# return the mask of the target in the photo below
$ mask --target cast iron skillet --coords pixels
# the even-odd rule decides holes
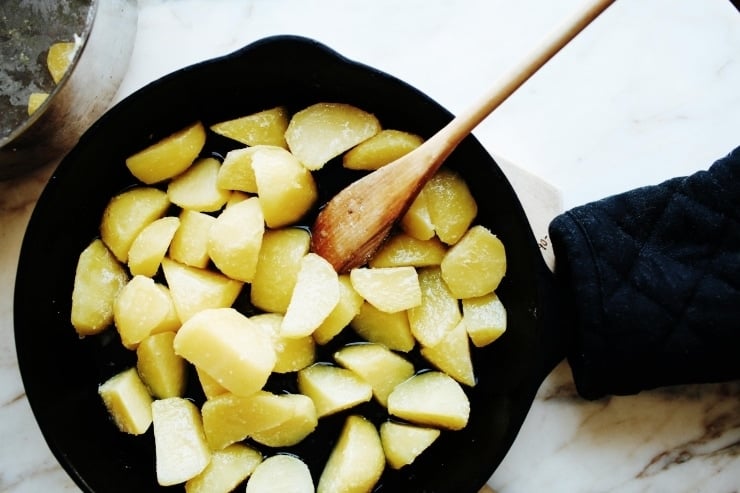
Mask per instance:
[[[280,105],[296,110],[321,100],[351,103],[376,114],[385,127],[407,130],[428,137],[450,120],[451,115],[428,97],[394,77],[346,59],[313,40],[288,35],[263,39],[227,56],[182,69],[151,84],[122,101],[90,128],[56,170],[35,208],[22,246],[15,291],[15,334],[18,359],[29,402],[45,438],[59,462],[82,489],[89,492],[160,491],[155,475],[152,431],[138,438],[121,434],[110,421],[97,392],[98,385],[117,372],[134,364],[134,354],[121,348],[115,330],[110,329],[97,336],[79,339],[70,323],[71,292],[78,253],[97,235],[102,212],[110,198],[135,182],[123,163],[125,157],[197,119],[209,124]],[[480,208],[476,222],[493,230],[506,245],[509,271],[497,292],[508,310],[508,330],[497,342],[474,354],[478,385],[468,390],[472,410],[469,425],[460,432],[447,432],[412,465],[397,471],[386,470],[375,491],[475,492],[487,481],[513,442],[542,380],[565,353],[554,327],[555,289],[518,198],[494,160],[473,137],[466,139],[446,163],[464,175]],[[316,433],[291,451],[303,457],[317,480],[345,416],[323,419]],[[342,169],[338,163],[330,163],[316,176],[324,200],[358,176]],[[204,152],[222,155],[239,144],[210,135]],[[360,410],[379,422],[386,416],[371,404]],[[320,358],[326,359],[346,338],[322,350]],[[202,399],[193,380],[188,394],[196,400]]]

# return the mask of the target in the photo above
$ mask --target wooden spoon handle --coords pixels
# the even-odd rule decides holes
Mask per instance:
[[[530,55],[524,58],[522,62],[503,75],[478,101],[456,117],[441,130],[426,142],[433,150],[424,151],[436,155],[442,162],[466,136],[484,119],[501,104],[557,53],[616,0],[598,0],[582,7],[561,26],[553,31]]]

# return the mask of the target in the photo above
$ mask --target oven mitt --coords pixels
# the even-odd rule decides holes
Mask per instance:
[[[705,170],[686,177],[672,179],[661,184],[637,189],[569,210],[554,219],[549,230],[556,258],[555,278],[563,297],[569,361],[578,393],[589,400],[612,394],[633,394],[648,389],[676,384],[719,382],[740,379],[740,147]]]

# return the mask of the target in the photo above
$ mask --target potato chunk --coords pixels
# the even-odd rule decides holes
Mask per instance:
[[[423,267],[439,265],[445,255],[447,248],[439,239],[435,238],[427,240],[420,240],[404,233],[400,233],[392,237],[380,248],[369,262],[369,266],[373,268],[386,267],[397,267],[404,266]]]
[[[392,313],[382,312],[366,301],[362,306],[359,313],[350,323],[353,330],[367,341],[382,344],[391,349],[404,352],[409,352],[414,348],[416,341],[411,331],[408,316],[406,311]]]
[[[263,207],[265,222],[271,229],[292,224],[302,218],[314,205],[318,197],[318,190],[312,174],[300,162],[293,154],[281,148],[273,147],[265,147],[254,153],[251,164],[254,171],[258,194]]]
[[[341,432],[339,439],[335,445],[320,477],[316,493],[332,493],[340,491],[344,493],[365,493],[371,491],[380,478],[385,467],[385,458],[378,431],[370,421],[358,415],[351,415],[346,420]]]
[[[257,184],[252,165],[252,158],[263,146],[250,147],[234,149],[227,153],[219,170],[217,180],[217,184],[220,188],[229,190],[238,191],[255,194],[257,193]]]
[[[136,349],[137,359],[137,370],[142,380],[149,389],[151,394],[157,398],[182,397],[186,386],[187,369],[185,360],[175,353],[173,344],[175,336],[175,332],[162,332],[148,337],[142,341]]]
[[[493,342],[505,332],[507,324],[507,313],[503,304],[495,293],[490,294],[475,298],[462,299],[463,316],[469,337],[476,347],[483,347]]]
[[[435,371],[429,371],[416,375],[395,387],[388,398],[388,410],[391,415],[417,424],[456,430],[462,429],[468,422],[470,410],[470,403],[460,384],[451,377],[441,372]]]
[[[147,389],[141,380],[135,368],[130,368],[113,376],[100,386],[98,392],[118,429],[125,433],[140,435],[147,431],[152,422],[152,413],[151,409],[152,399]]]
[[[460,322],[461,317],[458,301],[450,291],[442,278],[440,269],[436,267],[430,267],[419,270],[419,278],[422,294],[422,302],[420,306],[410,309],[408,314],[410,329],[416,340],[425,346],[434,346],[451,330]]]
[[[170,201],[182,208],[204,212],[212,212],[221,209],[230,196],[230,191],[220,188],[217,184],[218,173],[221,165],[215,158],[209,157],[197,160],[194,164],[181,174],[175,177],[168,185],[167,192]]]
[[[377,134],[381,129],[378,119],[372,114],[351,105],[339,103],[317,103],[298,112],[291,118],[285,136],[290,150],[308,170],[317,170],[323,167],[325,163],[349,149]]]
[[[423,139],[417,135],[402,131],[390,129],[385,129],[348,151],[343,158],[343,166],[348,169],[363,170],[375,170],[392,162],[418,147],[423,143]]]
[[[73,59],[76,52],[77,44],[73,41],[69,42],[61,42],[53,43],[49,48],[47,55],[47,68],[55,84],[59,83],[66,73]]]
[[[287,447],[295,445],[299,443],[310,434],[314,431],[318,424],[318,418],[315,405],[311,398],[302,394],[283,394],[279,397],[293,406],[293,414],[290,418],[274,427],[251,433],[251,438],[256,442],[271,447]]]
[[[465,233],[476,216],[477,212],[477,205],[465,181],[457,173],[443,167],[436,173],[424,187],[424,193],[431,221],[438,237],[445,243],[449,245],[455,244]]]
[[[461,321],[455,328],[445,334],[443,338],[434,346],[421,348],[421,354],[435,367],[461,383],[472,387],[476,384],[476,380],[470,352],[470,342],[464,321]]]
[[[310,397],[316,406],[316,412],[319,417],[330,415],[368,401],[372,398],[372,387],[358,375],[346,369],[327,364],[317,363],[298,372],[298,387],[301,393]]]
[[[207,267],[210,260],[208,253],[208,239],[210,229],[216,219],[212,216],[201,212],[183,209],[179,216],[180,224],[172,239],[169,250],[169,257],[178,262],[192,267],[203,268]]]
[[[95,239],[80,254],[76,268],[72,295],[71,322],[79,336],[92,335],[100,332],[113,323],[114,302],[119,293],[127,283],[129,275],[101,240]]]
[[[185,485],[185,493],[228,493],[232,491],[250,475],[263,460],[262,453],[244,444],[233,444],[221,450],[213,451],[208,465],[201,473],[187,481]]]
[[[243,315],[232,308],[206,309],[196,314],[182,325],[174,340],[175,352],[214,378],[227,389],[237,395],[247,396],[256,392],[263,387],[275,366],[276,356],[272,340],[266,332]]]
[[[363,298],[352,287],[350,279],[348,274],[339,275],[340,298],[336,306],[329,315],[313,333],[312,335],[316,342],[321,345],[325,345],[342,331],[354,318],[359,313],[364,302]]]
[[[295,228],[286,228],[265,231],[260,249],[255,273],[253,277],[250,294],[251,301],[256,307],[269,312],[286,313],[297,279],[303,257],[309,252],[310,242],[310,235],[305,229]]]
[[[171,204],[165,192],[151,187],[137,187],[121,193],[111,199],[104,210],[100,228],[101,238],[118,260],[123,263],[127,262],[130,247],[141,231],[149,224],[163,216]]]
[[[380,425],[380,433],[381,441],[388,464],[394,469],[399,469],[404,466],[410,464],[440,436],[441,432],[437,429],[387,421]]]
[[[354,372],[371,385],[375,399],[383,406],[387,406],[387,398],[390,393],[397,385],[411,377],[415,371],[413,364],[403,357],[379,344],[367,343],[365,344],[353,344],[344,347],[334,354],[334,358],[341,366]]]
[[[222,394],[206,401],[202,407],[203,423],[207,440],[212,450],[219,450],[233,443],[241,441],[255,433],[265,430],[275,428],[293,417],[295,410],[295,403],[291,399],[264,391],[260,391],[248,396],[238,396],[231,393]]]
[[[309,253],[303,257],[294,290],[281,327],[281,334],[285,337],[303,337],[312,334],[330,314],[339,302],[340,291],[338,276],[331,265],[324,259],[315,253]]]
[[[237,118],[220,122],[209,127],[215,133],[237,141],[249,146],[264,145],[272,145],[287,148],[284,135],[289,123],[287,108],[280,106]]]
[[[453,294],[458,298],[471,298],[485,295],[495,291],[506,272],[506,258],[504,244],[487,229],[482,226],[473,226],[457,244],[450,248],[441,264],[443,278]]]
[[[202,310],[212,308],[230,307],[235,301],[241,290],[243,283],[229,278],[219,273],[184,265],[167,258],[162,261],[163,272],[172,296],[173,302],[179,319],[183,323]]]
[[[152,404],[156,465],[156,472],[158,483],[163,486],[168,486],[182,483],[200,474],[210,462],[211,452],[205,439],[201,417],[197,407],[189,400],[177,397],[155,400]]]
[[[173,302],[167,291],[163,289],[149,277],[139,275],[133,277],[120,292],[114,302],[114,321],[124,347],[134,350],[142,340],[154,333],[178,330],[180,321],[171,317]]]
[[[389,313],[399,312],[420,305],[422,300],[421,290],[418,277],[415,268],[408,266],[401,267],[371,268],[354,268],[350,273],[350,279],[355,290],[368,302],[380,310]]]
[[[156,142],[150,146],[134,154],[126,159],[126,165],[131,173],[138,179],[146,184],[154,184],[176,176],[185,171],[194,161],[198,156],[205,144],[206,138],[206,132],[201,122],[196,122]]]
[[[266,459],[257,467],[247,483],[246,493],[314,493],[314,485],[309,468],[302,460],[295,456],[284,454],[277,454]]]
[[[433,238],[435,234],[435,230],[430,215],[425,192],[428,182],[419,193],[401,219],[400,224],[403,231],[410,236],[419,240],[429,240]]]
[[[283,316],[276,313],[264,313],[250,317],[251,321],[259,326],[269,334],[272,339],[276,354],[276,362],[272,372],[277,373],[287,373],[297,371],[306,367],[314,363],[315,359],[315,341],[310,335],[298,338],[292,337],[286,337],[281,334],[281,327]]]
[[[43,92],[34,92],[29,95],[28,100],[27,109],[27,113],[30,117],[32,115],[42,106],[49,96],[49,93]]]
[[[213,224],[208,235],[208,254],[218,269],[227,276],[233,279],[245,282],[251,282],[255,275],[261,246],[265,229],[264,218],[259,198],[253,197],[232,205],[221,212]]]
[[[162,260],[166,255],[171,242],[180,224],[179,218],[168,216],[155,220],[144,228],[137,236],[130,247],[128,257],[128,266],[132,275],[141,275],[149,277],[154,277],[159,269]]]

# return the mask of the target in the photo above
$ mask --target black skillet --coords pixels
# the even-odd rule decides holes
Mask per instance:
[[[165,491],[155,481],[153,433],[138,437],[123,435],[112,424],[97,393],[98,385],[113,374],[134,364],[134,354],[121,348],[114,329],[94,337],[78,338],[69,321],[74,271],[79,253],[97,235],[102,211],[110,198],[135,182],[123,163],[125,157],[197,119],[209,124],[280,105],[296,110],[321,100],[350,103],[377,115],[384,127],[402,129],[429,137],[451,119],[451,114],[422,93],[394,77],[346,59],[317,42],[300,37],[280,36],[261,40],[227,56],[187,67],[152,83],[119,103],[91,127],[56,170],[33,212],[22,247],[15,290],[15,335],[19,364],[29,401],[45,439],[62,466],[85,492]],[[497,292],[508,310],[508,330],[494,345],[475,351],[474,363],[479,383],[468,391],[472,410],[469,424],[463,431],[447,432],[410,467],[385,472],[375,491],[475,492],[483,486],[512,445],[542,380],[565,354],[556,322],[556,291],[517,195],[496,163],[472,135],[460,145],[446,163],[464,176],[480,206],[476,222],[493,230],[507,247],[508,273]],[[301,445],[289,450],[304,458],[317,480],[344,416],[323,420],[317,432]],[[317,177],[323,201],[358,176],[332,162]],[[210,135],[204,152],[221,155],[239,144]],[[371,404],[362,410],[379,422],[386,416]],[[322,350],[320,358],[326,359],[347,337]],[[194,381],[188,391],[196,401],[202,398]],[[237,301],[244,310],[250,309],[243,300]]]

